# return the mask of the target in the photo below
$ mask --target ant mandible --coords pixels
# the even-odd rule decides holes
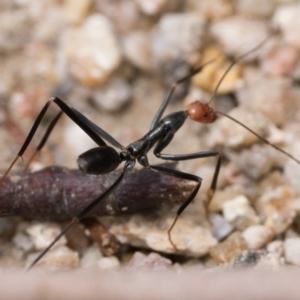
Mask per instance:
[[[88,174],[103,174],[112,172],[124,161],[124,166],[120,175],[117,179],[107,190],[75,216],[72,220],[37,258],[30,264],[29,269],[33,267],[72,226],[80,221],[87,216],[98,203],[110,195],[120,184],[125,174],[134,168],[136,161],[143,166],[157,172],[187,180],[193,181],[197,183],[194,189],[185,201],[176,212],[176,216],[168,231],[168,238],[173,247],[177,249],[171,238],[171,232],[177,220],[180,215],[196,196],[201,186],[202,179],[198,176],[162,166],[157,166],[149,164],[147,156],[148,152],[153,148],[154,155],[159,158],[164,160],[179,161],[208,157],[217,157],[217,161],[213,177],[210,188],[209,199],[205,206],[207,213],[209,204],[213,196],[216,187],[221,164],[221,154],[216,151],[204,151],[186,154],[166,154],[162,152],[172,140],[177,131],[182,127],[188,117],[196,122],[207,123],[212,123],[217,119],[217,115],[223,115],[238,123],[254,134],[264,142],[270,145],[291,158],[300,164],[298,160],[283,150],[272,144],[235,119],[228,115],[218,111],[214,111],[209,105],[212,100],[215,96],[222,81],[231,68],[245,56],[261,47],[270,37],[269,35],[267,38],[254,48],[233,60],[216,87],[208,103],[203,103],[196,101],[188,105],[185,111],[180,111],[172,113],[162,118],[162,116],[172,97],[177,85],[188,80],[203,69],[210,61],[203,65],[194,69],[186,76],[176,81],[171,87],[156,114],[152,122],[149,132],[141,138],[125,147],[116,140],[108,133],[99,127],[74,108],[69,106],[58,97],[51,98],[45,105],[39,114],[32,127],[21,149],[0,181],[0,186],[19,157],[22,157],[34,135],[49,106],[53,102],[57,104],[61,110],[57,116],[51,122],[35,152],[27,165],[28,166],[34,156],[45,144],[52,130],[63,113],[64,113],[86,133],[98,146],[87,151],[80,155],[77,161],[80,170]],[[117,147],[120,151],[115,151]],[[106,144],[110,143],[113,147]]]

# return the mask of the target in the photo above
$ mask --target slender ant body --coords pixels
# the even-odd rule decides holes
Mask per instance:
[[[176,216],[168,232],[169,241],[176,250],[176,245],[172,242],[171,235],[171,231],[175,224],[179,216],[195,197],[200,189],[202,179],[198,176],[161,166],[156,166],[149,163],[147,155],[152,149],[155,156],[163,160],[178,161],[188,160],[207,157],[217,157],[217,161],[213,177],[210,188],[209,199],[205,206],[207,211],[210,201],[216,188],[219,173],[221,165],[221,156],[219,152],[215,151],[203,151],[186,154],[167,154],[162,152],[172,140],[177,131],[182,127],[188,117],[195,121],[203,123],[211,123],[216,120],[217,114],[224,115],[246,128],[262,140],[291,158],[300,164],[300,162],[288,153],[265,140],[247,127],[231,117],[221,112],[216,112],[208,105],[214,97],[223,79],[235,63],[240,60],[246,55],[258,49],[267,39],[253,49],[237,58],[232,63],[222,77],[213,94],[209,103],[202,103],[196,101],[187,106],[186,110],[172,113],[163,117],[164,112],[170,101],[177,85],[189,79],[194,75],[202,70],[205,65],[199,67],[194,69],[186,76],[180,79],[173,84],[157,112],[152,122],[149,132],[138,140],[131,143],[126,147],[123,146],[108,133],[99,127],[74,108],[70,107],[58,97],[54,97],[49,100],[39,114],[29,134],[19,152],[0,182],[0,186],[7,175],[19,157],[21,157],[27,148],[47,110],[53,101],[61,110],[51,123],[36,150],[36,153],[42,148],[63,112],[86,133],[99,146],[85,152],[79,156],[78,161],[79,169],[88,174],[103,174],[111,172],[117,168],[122,162],[124,165],[121,173],[114,183],[102,194],[75,216],[72,220],[53,241],[32,263],[29,268],[35,265],[51,248],[69,228],[80,221],[88,215],[92,210],[100,202],[112,193],[119,185],[127,172],[131,171],[137,162],[143,166],[157,172],[183,179],[197,182],[194,189],[177,211]]]

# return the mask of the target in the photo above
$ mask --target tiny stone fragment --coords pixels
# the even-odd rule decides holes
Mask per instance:
[[[234,268],[247,267],[254,267],[255,269],[270,270],[275,270],[282,266],[283,264],[283,260],[279,257],[278,256],[273,254],[274,253],[269,253],[265,250],[245,250],[240,254],[236,256],[233,262],[233,266]]]
[[[82,84],[89,87],[95,87],[104,84],[108,79],[113,71],[117,68],[121,61],[121,54],[119,46],[112,30],[111,24],[107,18],[99,14],[94,14],[86,19],[82,27],[70,30],[66,33],[63,39],[63,51],[67,59],[69,72]]]
[[[259,223],[259,218],[252,207],[250,205],[249,200],[244,196],[242,195],[224,203],[223,208],[223,213],[225,220],[231,224],[236,228],[240,230],[242,230],[246,228],[251,225],[254,225]]]
[[[81,267],[86,268],[91,267],[96,265],[98,261],[102,258],[102,255],[99,249],[98,245],[94,244],[94,245],[86,249],[86,250],[83,254],[82,259],[81,257],[80,263]]]
[[[157,253],[151,252],[150,254],[146,255],[138,251],[136,251],[127,265],[127,268],[133,270],[142,270],[157,271],[161,271],[173,269],[171,261],[168,259],[163,257]]]
[[[268,17],[272,14],[274,10],[276,5],[276,1],[272,0],[266,0],[262,1],[258,0],[238,0],[237,3],[237,9],[238,13],[242,14],[248,17],[257,17],[264,18]]]
[[[215,1],[207,0],[196,1],[194,0],[188,0],[187,3],[187,7],[188,11],[196,12],[200,14],[205,16],[206,19],[211,20],[217,20],[232,15],[235,9],[235,1],[229,0],[213,0]]]
[[[109,257],[103,257],[97,262],[97,266],[102,270],[116,270],[120,267],[120,263],[117,257],[113,256]]]
[[[67,247],[65,246],[59,246],[50,250],[36,265],[37,266],[44,266],[48,267],[52,269],[58,270],[74,268],[79,266],[79,257],[78,253],[73,251]],[[29,256],[28,255],[27,263],[28,265],[36,258],[37,254],[33,254]]]
[[[268,243],[272,238],[273,237],[273,233],[271,229],[262,225],[252,225],[247,228],[243,231],[242,235],[245,240],[247,244],[249,249],[258,249],[262,247]]]
[[[286,262],[296,266],[300,267],[300,238],[289,238],[284,241],[284,255]]]
[[[141,11],[145,14],[151,16],[159,15],[163,13],[164,12],[169,11],[176,8],[176,7],[180,1],[178,0],[150,0],[152,1],[146,0],[135,0]]]
[[[173,243],[176,245],[177,249],[176,251],[168,239],[168,234],[167,232],[174,220],[175,213],[172,213],[159,211],[154,214],[145,216],[138,214],[132,216],[115,218],[108,227],[110,232],[116,236],[120,243],[128,244],[137,247],[142,247],[152,249],[156,251],[167,253],[174,253],[182,255],[197,256],[202,256],[208,253],[208,252],[211,247],[216,245],[217,241],[213,236],[207,224],[204,216],[199,215],[195,218],[191,217],[189,213],[182,214],[171,232],[171,236]],[[198,224],[199,220],[203,220],[203,224]]]
[[[44,250],[57,236],[60,232],[61,230],[59,226],[55,224],[49,224],[35,223],[27,227],[26,231],[29,235],[34,244],[36,250]],[[53,246],[54,248],[66,244],[66,239],[64,236]]]
[[[282,185],[284,186],[279,186],[274,189],[268,191],[261,196],[258,200],[258,205],[259,209],[265,217],[265,221],[264,225],[271,229],[275,234],[279,234],[285,231],[291,224],[296,216],[296,212],[291,206],[293,202],[295,196],[293,190],[288,186]]]
[[[213,62],[205,66],[202,71],[195,75],[192,79],[193,84],[198,87],[209,93],[212,93],[222,77],[229,66],[231,62],[215,48],[210,47],[204,50],[201,62],[205,63],[214,60]],[[234,92],[237,86],[237,83],[241,76],[242,67],[237,63],[230,71],[224,79],[218,89],[217,94],[226,94],[232,92]]]
[[[164,15],[160,20],[156,28],[153,33],[152,43],[151,47],[156,60],[159,64],[163,64],[171,60],[182,59],[186,59],[193,53],[197,52],[200,48],[202,44],[202,39],[204,32],[204,20],[199,15],[193,14],[188,14],[170,13]]]
[[[64,3],[65,16],[66,18],[69,22],[77,24],[81,22],[87,17],[89,10],[91,7],[93,1],[91,0],[83,0],[79,1],[75,0],[65,0]]]
[[[224,47],[226,54],[232,55],[236,57],[241,55],[253,48],[265,39],[268,35],[268,30],[266,22],[256,19],[248,18],[240,16],[234,16],[215,22],[211,27],[211,33]],[[252,53],[245,57],[245,61],[250,61],[255,59],[259,56],[257,51]]]
[[[256,142],[259,139],[240,125],[225,117],[220,117],[209,129],[209,138],[207,142],[208,146],[213,148],[218,145],[222,145],[235,148],[243,146],[244,147],[248,146]],[[242,120],[243,124],[250,128],[258,134],[264,137],[269,131],[271,124],[269,120],[264,116],[258,112],[248,107],[238,106],[230,111],[229,115],[238,120]]]
[[[150,36],[148,32],[140,30],[134,31],[124,37],[122,41],[122,44],[125,57],[136,67],[146,72],[150,72],[154,71],[154,60],[150,46]]]
[[[231,233],[234,229],[234,227],[225,220],[222,215],[214,213],[209,215],[209,219],[212,225],[212,226],[211,230],[213,235],[218,241],[222,240]]]
[[[284,39],[287,43],[292,45],[297,48],[300,49],[300,21],[299,16],[300,10],[300,6],[298,2],[296,2],[288,5],[284,5],[280,6],[277,8],[273,17],[273,22],[276,26],[280,28],[283,33],[284,37]]]
[[[237,255],[242,252],[242,251],[247,249],[247,245],[246,242],[242,236],[243,235],[239,232],[234,232],[223,242],[222,242],[215,246],[210,249],[209,253],[213,260],[217,262],[218,263],[228,263]]]
[[[91,96],[97,106],[101,109],[108,111],[116,111],[121,109],[125,105],[129,102],[132,96],[131,93],[131,89],[128,83],[124,80],[118,77],[113,77],[105,86],[100,88],[94,89]]]

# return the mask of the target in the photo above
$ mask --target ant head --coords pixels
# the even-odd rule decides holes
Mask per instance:
[[[214,110],[206,103],[201,103],[200,101],[196,101],[191,103],[186,107],[186,112],[190,119],[191,119],[197,122],[207,124],[212,123],[216,120],[217,116]]]

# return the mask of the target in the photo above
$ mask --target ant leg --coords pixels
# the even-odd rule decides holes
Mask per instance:
[[[51,122],[48,127],[41,141],[36,148],[35,151],[27,163],[25,168],[24,171],[25,172],[27,172],[29,166],[38,152],[41,150],[47,141],[53,129],[62,115],[63,113],[63,111],[60,111],[57,115]]]
[[[27,270],[28,271],[37,263],[41,260],[41,259],[66,232],[75,224],[79,222],[90,213],[93,209],[95,207],[104,199],[107,197],[118,187],[122,180],[124,176],[125,172],[125,169],[117,179],[106,191],[93,201],[76,215],[68,225],[66,225],[56,238],[48,245],[48,247],[43,250],[28,267]]]
[[[16,157],[14,159],[9,167],[3,176],[0,181],[0,187],[7,176],[10,171],[18,159],[18,158],[22,157],[22,156],[27,148],[37,129],[46,112],[50,105],[52,101],[50,99],[45,105],[39,114],[32,127],[25,141]]]
[[[208,157],[218,157],[218,158],[211,185],[209,193],[209,199],[205,205],[206,216],[208,213],[208,208],[214,193],[216,189],[217,181],[221,165],[221,156],[219,152],[211,151],[205,151],[203,152],[199,152],[187,154],[169,154],[155,153],[156,156],[164,160],[180,161]],[[171,238],[171,232],[175,225],[179,217],[186,207],[190,204],[197,194],[201,185],[202,179],[195,175],[175,170],[160,166],[156,166],[150,165],[150,168],[168,175],[198,182],[197,186],[195,188],[183,204],[179,208],[176,213],[176,216],[171,226],[168,231],[169,240],[173,247],[177,250],[177,249],[173,242]]]
[[[173,94],[176,89],[178,84],[183,83],[183,82],[188,80],[195,75],[200,72],[201,72],[204,67],[209,64],[215,60],[215,58],[211,60],[196,68],[195,68],[187,75],[174,82],[171,87],[168,91],[163,101],[154,118],[151,125],[150,130],[152,130],[157,124],[160,120],[164,112],[170,101]]]
[[[52,102],[55,102],[65,114],[85,132],[94,142],[100,146],[106,146],[104,139],[116,147],[121,149],[125,148],[111,136],[106,132],[96,125],[75,109],[69,106],[59,98],[55,97],[49,100],[45,105],[39,114],[32,127],[24,143],[19,152],[3,176],[0,181],[0,186],[18,159],[23,155],[32,139],[42,120],[47,110]],[[50,133],[53,128],[51,128],[51,124],[55,123],[55,119],[54,119],[50,125],[41,143],[47,140],[48,136],[47,135],[48,131],[50,135]]]

